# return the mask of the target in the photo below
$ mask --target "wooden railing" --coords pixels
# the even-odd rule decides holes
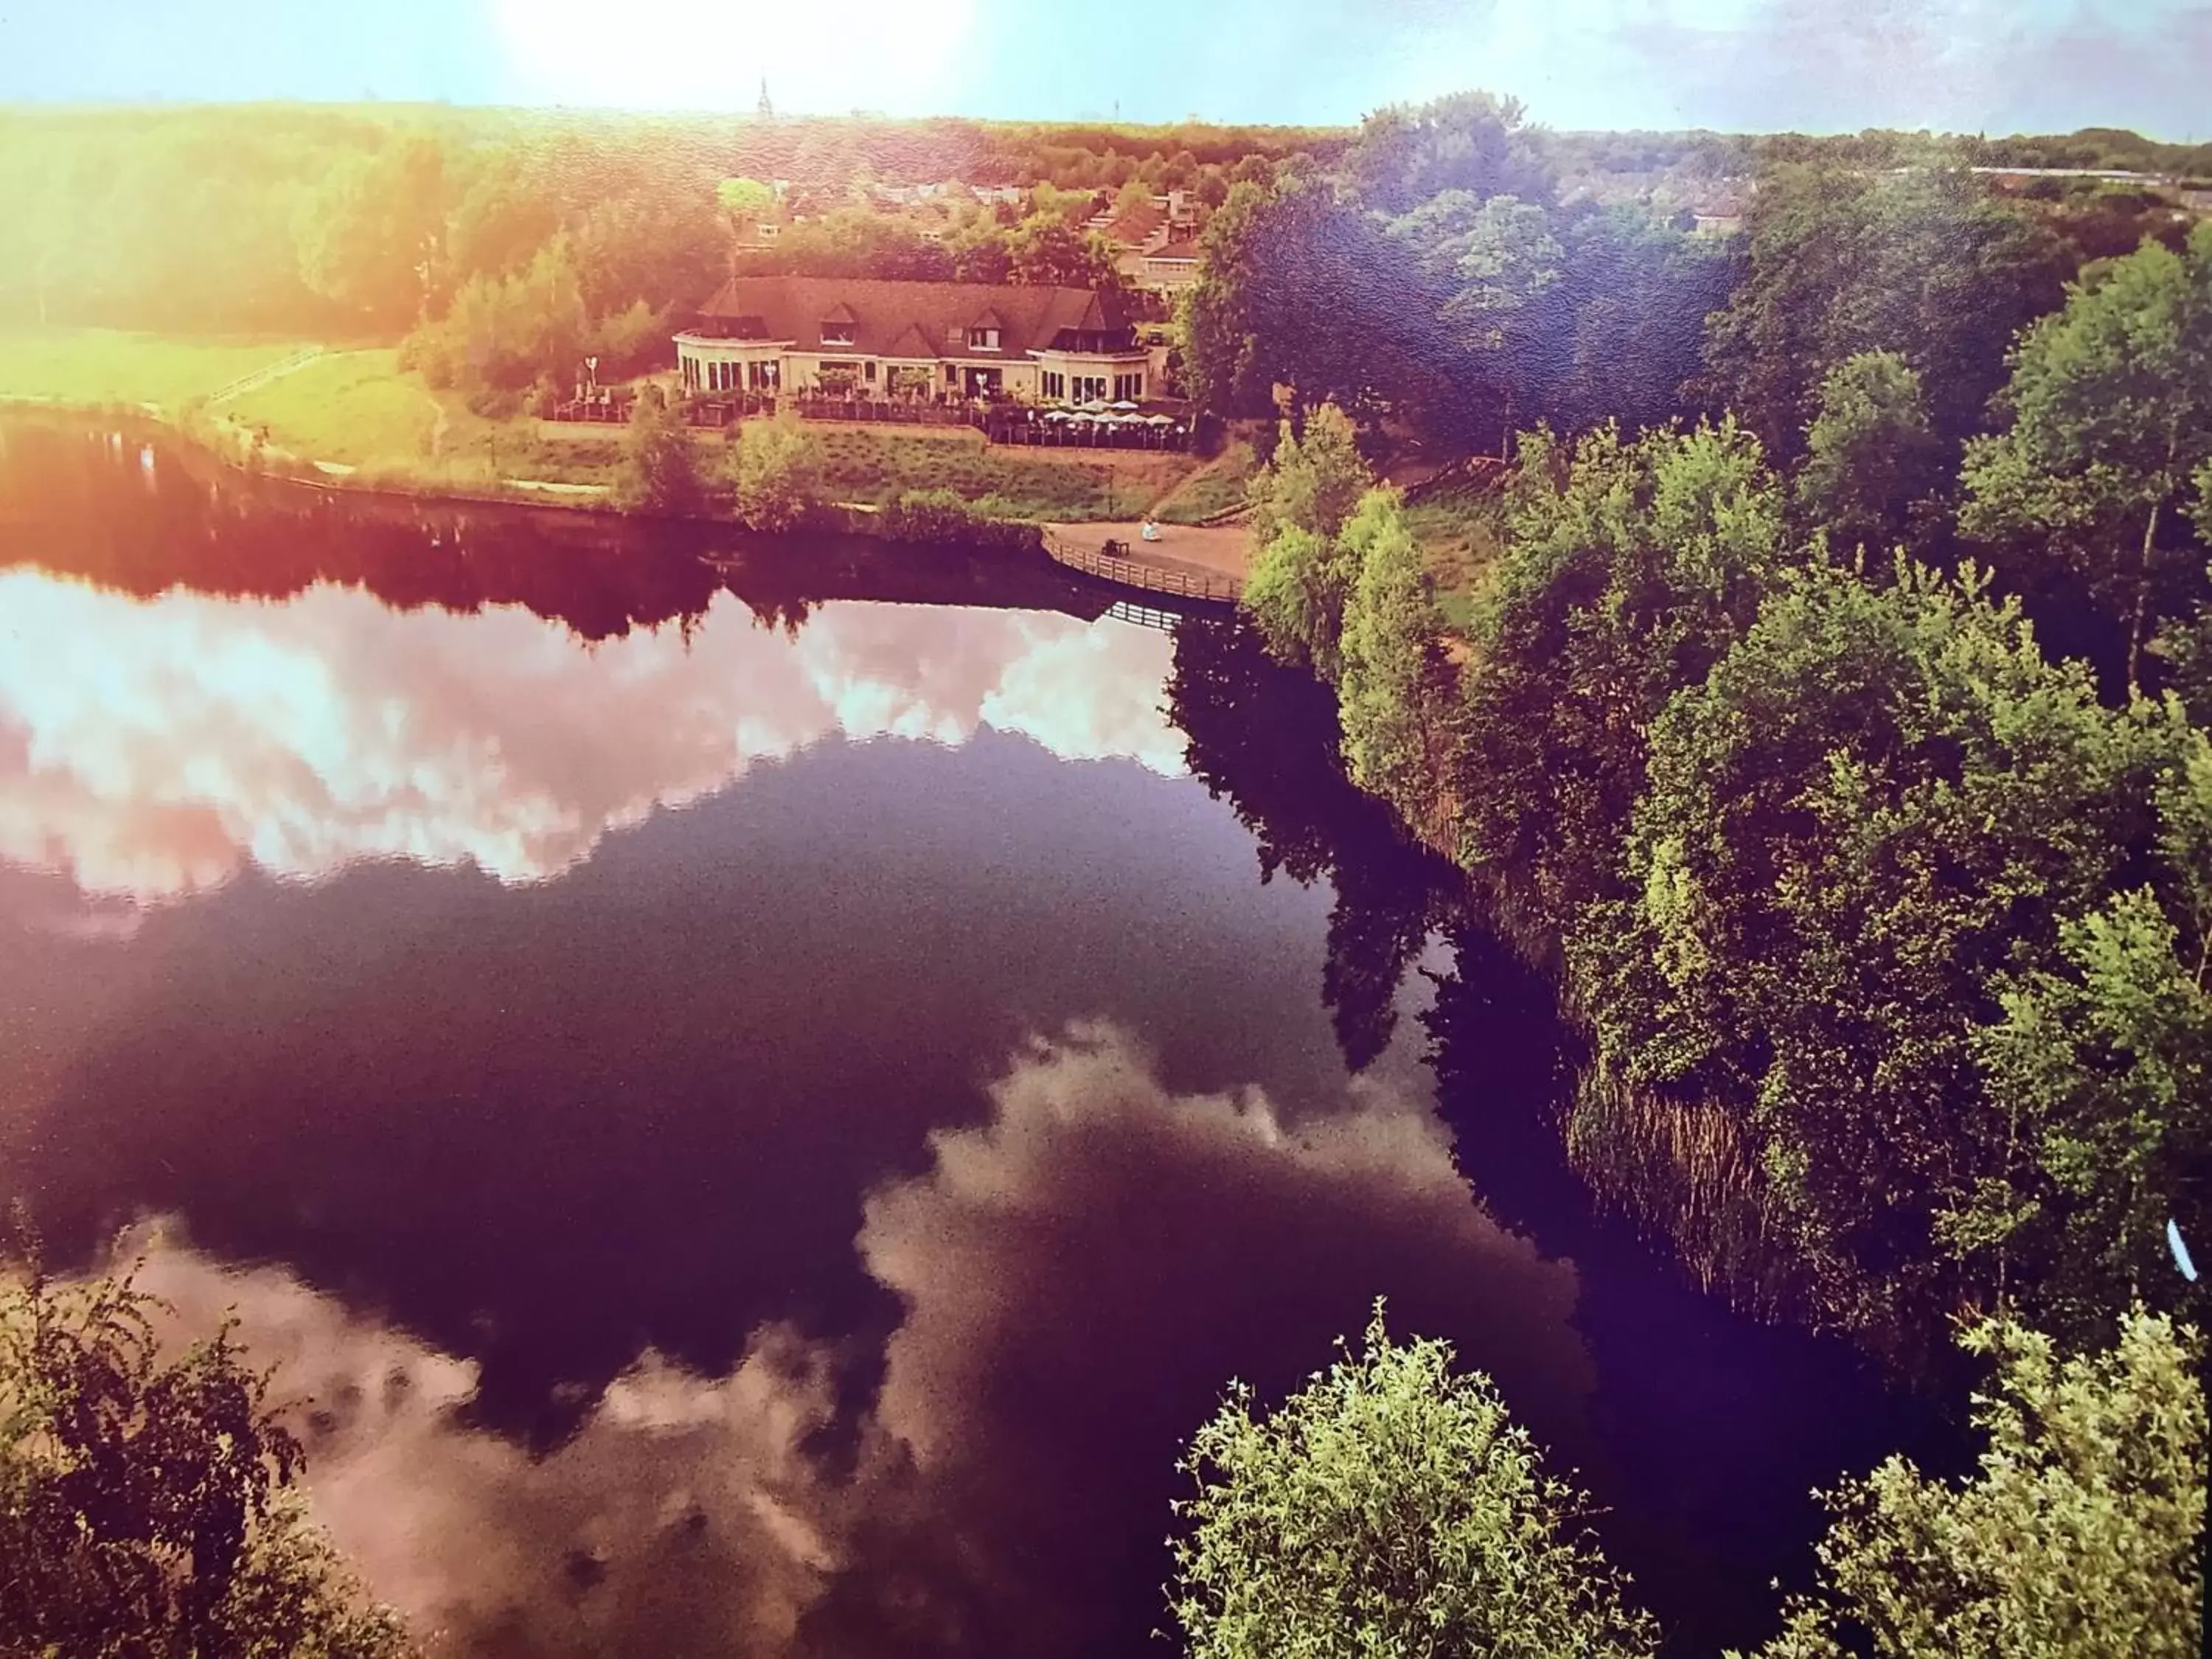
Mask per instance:
[[[1233,605],[1241,594],[1241,582],[1235,577],[1173,568],[1132,559],[1110,551],[1073,546],[1048,530],[1042,538],[1043,548],[1055,562],[1085,574],[1122,586],[1205,603]],[[1108,549],[1121,544],[1109,542]]]

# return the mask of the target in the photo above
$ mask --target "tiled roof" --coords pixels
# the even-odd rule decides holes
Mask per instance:
[[[1161,208],[1148,203],[1136,206],[1114,218],[1103,227],[1102,233],[1109,240],[1121,247],[1142,247],[1161,230],[1168,216]]]
[[[731,327],[750,337],[794,341],[801,348],[817,345],[825,320],[851,326],[854,339],[839,351],[891,357],[967,356],[966,331],[973,326],[999,328],[998,358],[1017,358],[1074,332],[1120,334],[1131,326],[1118,298],[1081,289],[775,276],[732,277],[701,310],[702,321]]]

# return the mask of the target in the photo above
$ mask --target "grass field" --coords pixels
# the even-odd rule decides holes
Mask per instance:
[[[993,495],[1009,516],[1044,520],[1133,519],[1196,466],[1192,456],[1170,452],[1086,452],[1080,455],[988,444],[971,428],[918,428],[890,432],[823,422],[808,426],[820,454],[823,494],[842,501],[886,502],[905,489],[949,489],[972,501]]]
[[[1231,441],[1218,457],[1194,471],[1154,507],[1154,516],[1166,522],[1192,524],[1244,504],[1251,479],[1257,469],[1253,447],[1242,439]]]
[[[155,402],[173,413],[194,398],[209,397],[240,378],[293,355],[305,343],[298,341],[182,340],[163,336],[92,329],[0,332],[0,396],[14,395],[93,404]]]
[[[431,439],[441,425],[441,402],[413,375],[403,375],[397,368],[395,350],[386,349],[329,354],[229,400],[219,411],[249,428],[266,428],[270,442],[300,455],[357,466],[431,458]]]
[[[1436,580],[1437,602],[1449,625],[1464,630],[1471,618],[1476,592],[1501,548],[1500,501],[1495,491],[1469,487],[1444,490],[1407,507],[1404,515]]]

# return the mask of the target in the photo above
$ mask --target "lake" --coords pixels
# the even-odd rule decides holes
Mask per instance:
[[[1279,1399],[1386,1301],[1393,1332],[1447,1337],[1599,1501],[1596,1529],[1686,1653],[1758,1641],[1821,1522],[1808,1489],[1943,1431],[1844,1347],[1739,1317],[1592,1205],[1549,1127],[1571,1076],[1547,987],[1450,905],[1451,878],[1330,769],[1328,704],[1219,622],[1147,627],[1050,568],[843,539],[751,544],[732,532],[342,495],[220,473],[149,433],[18,421],[0,434],[0,1197],[23,1206],[52,1263],[74,1270],[114,1249],[200,1333],[230,1311],[307,1439],[314,1505],[374,1585],[440,1653],[1158,1654],[1177,1449],[1235,1376]]]

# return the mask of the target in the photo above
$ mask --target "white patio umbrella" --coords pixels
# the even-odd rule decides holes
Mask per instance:
[[[1165,414],[1157,412],[1149,416],[1142,417],[1146,422],[1155,427],[1170,426],[1175,424],[1173,417]]]
[[[1114,411],[1119,413],[1133,413],[1138,410],[1139,405],[1132,401],[1121,400],[1112,403],[1109,407]]]

